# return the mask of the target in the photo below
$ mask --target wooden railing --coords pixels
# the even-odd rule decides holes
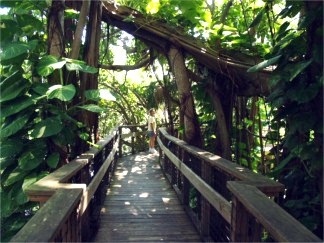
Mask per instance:
[[[120,139],[119,149],[119,153],[122,157],[122,151],[127,151],[127,146],[129,151],[130,148],[130,153],[133,154],[143,151],[147,150],[148,149],[148,145],[146,136],[147,132],[147,125],[122,125],[120,126],[119,127],[119,134],[121,134]]]
[[[117,153],[119,145],[119,134],[117,128],[106,138],[98,142],[96,147],[91,148],[88,152],[84,153],[78,157],[32,185],[26,191],[30,200],[39,202],[42,206],[32,218],[27,223],[11,240],[11,242],[74,242],[89,241],[96,230],[98,226],[101,206],[105,197],[107,187],[110,182],[117,158]]]
[[[276,241],[321,241],[297,221],[276,204],[274,200],[284,189],[283,185],[266,178],[213,154],[189,145],[183,141],[169,135],[165,129],[160,129],[158,139],[161,166],[200,233],[203,240],[220,241],[261,241],[261,235],[265,232]],[[117,159],[117,150],[122,157],[122,136],[123,128],[129,128],[127,125],[122,128],[116,129],[105,139],[99,142],[97,148],[93,148],[34,184],[26,190],[30,200],[39,202],[42,207],[16,235],[12,238],[10,242],[72,242],[89,241],[98,227],[100,211]],[[134,147],[134,153],[143,139],[136,139],[137,127],[132,125],[127,135],[131,137],[130,147]],[[145,136],[144,127],[140,125],[139,132],[141,136]]]
[[[313,234],[284,210],[276,204],[275,200],[284,191],[284,186],[279,183],[251,171],[232,162],[188,144],[168,134],[165,128],[159,129],[158,144],[160,148],[160,165],[173,186],[200,234],[202,239],[206,241],[227,242],[231,241],[238,242],[259,242],[268,239],[279,241],[288,241],[321,242],[321,240]]]

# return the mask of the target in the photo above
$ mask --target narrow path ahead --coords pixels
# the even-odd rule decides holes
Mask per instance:
[[[100,228],[95,238],[95,242],[129,242],[133,241],[142,242],[201,242],[198,234],[182,207],[176,195],[171,186],[163,174],[158,163],[158,155],[149,154],[146,152],[125,157],[118,161],[117,166],[110,189],[108,191],[101,213]]]

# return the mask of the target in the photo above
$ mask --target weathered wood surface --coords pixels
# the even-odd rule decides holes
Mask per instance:
[[[179,139],[172,136],[167,133],[166,128],[160,128],[159,132],[170,141],[171,141],[182,148],[189,153],[202,160],[210,164],[210,166],[216,168],[226,174],[227,174],[236,179],[242,181],[246,184],[250,184],[255,186],[259,188],[263,192],[269,196],[276,196],[280,193],[284,191],[284,185],[259,174],[255,173],[250,170],[239,165],[231,161],[225,159],[219,156],[206,151],[196,147],[189,145],[184,141]]]
[[[45,205],[39,210],[35,216],[30,219],[29,223],[24,226],[11,240],[11,242],[49,242],[66,241],[64,242],[73,241],[80,241],[81,237],[79,234],[80,230],[75,229],[70,231],[62,229],[65,227],[71,227],[80,228],[80,226],[77,219],[71,220],[70,224],[66,223],[66,221],[75,209],[76,205],[80,202],[82,194],[82,189],[75,189],[71,190],[63,189],[59,189]],[[60,240],[56,240],[55,237],[61,238]],[[38,232],[35,234],[31,234],[31,232]]]
[[[238,210],[233,215],[234,226],[241,229],[237,232],[233,231],[235,235],[231,236],[233,241],[253,241],[246,238],[249,236],[241,235],[248,231],[241,228],[247,220],[246,220],[248,212],[255,217],[265,228],[276,241],[281,242],[323,242],[321,240],[289,214],[271,200],[264,194],[254,186],[248,185],[241,183],[232,181],[227,183],[227,187],[230,189],[234,196],[234,201],[239,200]]]
[[[171,161],[191,183],[207,200],[223,217],[227,222],[231,223],[231,207],[230,203],[210,186],[200,177],[196,175],[193,171],[180,160],[168,149],[163,144],[159,137],[157,140],[159,145],[163,150],[166,155],[168,156]]]
[[[113,179],[110,189],[108,191],[101,213],[101,217],[100,227],[94,241],[97,242],[129,242],[133,241],[142,242],[148,241],[153,242],[161,241],[174,242],[201,242],[199,236],[185,212],[171,186],[163,175],[157,160],[158,154],[150,154],[144,152],[139,154],[126,157],[119,161]]]

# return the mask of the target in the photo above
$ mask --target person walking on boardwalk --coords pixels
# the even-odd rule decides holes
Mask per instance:
[[[154,147],[155,147],[156,132],[156,124],[155,115],[155,111],[152,107],[149,111],[148,125],[148,129],[149,145],[149,152],[151,153],[155,153],[157,152]]]

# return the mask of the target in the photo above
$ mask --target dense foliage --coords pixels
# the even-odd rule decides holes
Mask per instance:
[[[81,109],[89,110],[95,112],[103,109],[93,104],[72,104],[72,100],[79,93],[73,84],[66,84],[66,80],[63,75],[63,68],[66,68],[67,72],[80,72],[97,73],[97,68],[87,66],[84,62],[63,57],[59,58],[46,54],[46,20],[44,11],[48,7],[45,2],[27,1],[11,1],[2,4],[11,8],[9,14],[1,16],[1,97],[1,204],[1,241],[5,241],[18,231],[32,215],[37,208],[36,204],[30,202],[24,192],[25,188],[29,185],[40,179],[61,165],[68,162],[73,155],[73,147],[77,137],[89,141],[89,133],[85,125],[76,120],[74,116]],[[56,70],[60,71],[60,84],[50,85],[47,79]],[[95,100],[101,97],[97,90],[88,90],[85,95],[90,100]]]
[[[85,73],[98,74],[98,67],[90,67],[83,61],[63,57],[57,57],[47,54],[48,36],[47,30],[50,1],[1,1],[1,6],[10,8],[10,13],[1,16],[1,50],[0,54],[1,98],[1,241],[6,241],[19,230],[37,209],[37,205],[28,201],[23,189],[74,157],[74,146],[80,138],[89,143],[93,142],[88,127],[76,119],[76,115],[81,109],[99,113],[99,132],[102,137],[119,123],[142,124],[146,122],[147,110],[152,107],[159,108],[159,122],[170,121],[179,122],[179,103],[174,78],[164,56],[156,53],[149,47],[114,27],[102,24],[99,61],[102,66],[99,72],[99,89],[82,91],[76,82],[69,82],[70,78]],[[120,4],[136,9],[145,15],[149,21],[158,20],[168,24],[174,28],[174,33],[183,32],[200,40],[223,55],[243,54],[254,59],[250,72],[257,72],[267,67],[272,69],[271,94],[267,97],[220,96],[232,106],[230,123],[232,160],[257,172],[262,173],[285,184],[287,190],[280,204],[317,235],[322,237],[323,217],[323,60],[323,4],[317,1],[249,0],[208,1],[202,0],[181,1],[177,0],[119,0]],[[207,93],[204,81],[192,82],[192,91],[204,139],[204,148],[215,153],[219,144],[219,136],[216,132],[218,119]],[[75,30],[79,13],[73,9],[65,8],[65,20],[71,21],[70,30]],[[119,72],[127,65],[135,65],[149,55],[151,59],[141,66],[141,74],[130,71]],[[185,60],[189,70],[195,71],[195,59],[188,55]],[[121,67],[114,66],[116,58],[125,58]],[[66,53],[70,50],[72,40],[65,38]],[[49,81],[56,74],[59,82],[54,84]],[[125,49],[124,55],[115,50],[118,46]],[[82,95],[87,98],[80,103],[78,98]]]

